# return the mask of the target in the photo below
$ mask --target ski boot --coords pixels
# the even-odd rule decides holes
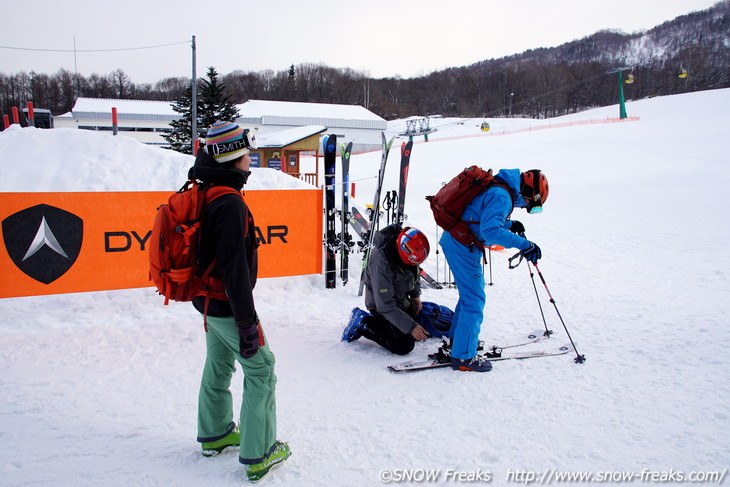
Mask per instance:
[[[459,359],[452,357],[451,360],[451,368],[454,370],[464,371],[485,372],[492,370],[492,364],[485,356],[477,355],[470,359]]]
[[[230,433],[223,437],[217,440],[208,442],[202,442],[202,455],[208,457],[216,456],[229,447],[239,447],[240,443],[240,433],[239,426],[234,426]]]
[[[246,464],[245,468],[248,481],[252,482],[256,482],[262,479],[272,468],[281,464],[291,455],[291,450],[288,444],[277,440],[272,451],[266,456],[264,458],[262,462],[254,464]]]
[[[362,336],[362,330],[365,325],[363,319],[371,314],[356,307],[352,311],[350,315],[349,321],[343,331],[341,341],[351,342],[357,340]]]

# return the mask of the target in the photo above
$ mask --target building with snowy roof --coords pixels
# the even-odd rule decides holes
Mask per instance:
[[[240,125],[257,129],[259,134],[267,134],[295,127],[314,125],[326,126],[328,134],[335,134],[340,141],[353,142],[353,152],[358,152],[380,148],[381,142],[380,132],[385,131],[388,123],[382,118],[363,107],[358,105],[351,105],[293,102],[254,100],[250,100],[245,103],[237,106],[240,115],[237,121]]]
[[[166,133],[171,131],[170,122],[179,118],[181,115],[172,110],[172,102],[166,101],[111,99],[86,98],[80,97],[76,101],[72,111],[54,118],[54,128],[74,128],[101,131],[113,131],[112,108],[117,108],[118,134],[128,136],[146,144],[157,145],[168,145],[162,136]]]
[[[352,105],[253,100],[237,105],[240,117],[235,121],[244,127],[256,129],[259,137],[299,127],[324,126],[328,134],[336,134],[341,141],[353,142],[353,152],[378,149],[381,143],[380,132],[387,130],[387,121],[362,106]],[[171,131],[170,122],[180,118],[180,114],[172,110],[172,101],[104,99],[79,97],[71,112],[55,117],[53,123],[55,128],[73,128],[102,131],[113,131],[112,108],[117,108],[118,133],[135,139],[147,144],[165,146],[166,142],[162,136]]]
[[[320,144],[320,134],[326,132],[327,128],[321,125],[309,125],[307,126],[290,128],[266,134],[256,133],[257,149],[250,153],[252,167],[265,167],[281,170],[293,176],[304,180],[315,186],[319,184],[317,176],[319,163],[317,158],[317,171],[313,173],[300,173],[300,157],[302,152],[319,154]]]

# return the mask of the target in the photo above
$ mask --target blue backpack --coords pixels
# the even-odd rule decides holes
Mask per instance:
[[[446,336],[451,336],[451,326],[454,312],[448,307],[431,302],[422,302],[422,308],[417,317],[419,323],[432,337],[439,338]]]

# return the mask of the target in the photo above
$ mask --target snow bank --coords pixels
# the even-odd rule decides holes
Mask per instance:
[[[70,129],[44,130],[13,125],[0,134],[0,192],[62,192],[85,191],[165,191],[178,189],[185,182],[188,170],[194,162],[194,157],[157,147],[146,145],[124,136],[114,136],[108,133]],[[252,190],[273,189],[312,189],[311,185],[276,170],[265,168],[252,168],[252,176],[246,189]]]
[[[730,183],[730,156],[728,152],[730,89],[630,102],[627,111],[641,121],[562,128],[510,135],[416,144],[413,151],[406,214],[435,243],[437,231],[424,199],[464,166],[543,168],[551,182],[550,198],[542,215],[515,214],[543,250],[542,271],[586,364],[575,365],[569,356],[498,363],[489,374],[456,373],[445,369],[402,375],[388,374],[386,365],[402,360],[364,340],[345,345],[338,340],[350,309],[363,303],[356,295],[358,268],[351,269],[349,286],[326,291],[322,275],[260,280],[256,290],[257,308],[277,358],[279,437],[292,443],[293,457],[266,480],[271,485],[324,486],[372,486],[400,469],[437,471],[437,485],[452,485],[445,472],[490,472],[493,486],[519,482],[515,472],[564,472],[611,473],[722,471],[730,462],[730,358],[725,350],[730,337],[730,258],[723,246],[730,238],[724,194]],[[98,486],[218,486],[242,484],[243,471],[234,452],[204,460],[195,441],[197,388],[205,351],[201,317],[187,304],[166,306],[150,289],[120,291],[0,300],[0,410],[3,483],[12,485]],[[191,159],[92,132],[13,129],[0,134],[2,191],[54,191],[176,188]],[[507,270],[505,253],[492,253],[492,280],[481,338],[491,343],[543,326],[527,269]],[[379,153],[354,155],[351,167],[360,200],[370,202]],[[456,290],[424,291],[424,299],[455,306]],[[426,263],[427,272],[444,279],[444,258],[434,252]],[[549,327],[566,339],[551,304],[542,296]],[[384,189],[397,188],[397,153],[393,151]],[[616,116],[616,106],[570,117]],[[412,358],[436,348],[434,341],[418,344]],[[260,170],[251,179],[281,184]],[[236,411],[241,387],[238,373],[233,384]]]

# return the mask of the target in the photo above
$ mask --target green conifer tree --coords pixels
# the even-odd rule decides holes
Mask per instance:
[[[226,93],[225,85],[219,81],[217,72],[214,67],[208,67],[207,78],[199,81],[198,85],[197,108],[197,128],[199,138],[204,137],[209,127],[217,121],[234,121],[239,116],[237,107]],[[192,91],[189,87],[172,105],[173,111],[180,114],[180,118],[171,122],[172,131],[162,136],[169,144],[170,149],[187,154],[192,154],[191,134],[192,128]]]
[[[214,67],[208,67],[207,79],[202,80],[199,89],[201,106],[198,111],[199,119],[198,126],[202,129],[204,134],[210,126],[217,121],[227,121],[234,122],[239,115],[238,109],[226,92],[226,87],[218,78],[218,74]]]
[[[192,114],[191,105],[192,91],[190,86],[185,91],[172,105],[172,109],[177,113],[182,114],[180,118],[169,122],[172,129],[170,132],[164,134],[163,137],[169,144],[168,148],[186,154],[192,154],[191,140],[192,122]],[[198,103],[198,114],[200,109],[200,103]]]

